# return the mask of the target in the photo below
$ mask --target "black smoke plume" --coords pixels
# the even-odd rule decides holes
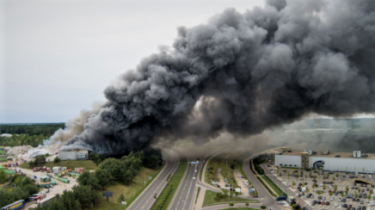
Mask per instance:
[[[233,9],[228,9],[210,19],[209,23],[191,28],[179,27],[178,36],[171,49],[163,49],[160,53],[144,58],[136,69],[128,71],[119,78],[117,84],[107,87],[104,94],[108,100],[97,112],[91,112],[80,132],[71,135],[63,149],[84,147],[102,154],[122,154],[147,148],[155,137],[169,136],[175,139],[191,136],[208,139],[223,131],[238,135],[250,135],[259,133],[270,127],[292,122],[312,113],[335,117],[348,116],[359,113],[373,113],[375,109],[375,11],[375,0],[290,0],[282,1],[268,0],[264,8],[257,7],[242,14]],[[55,141],[53,136],[50,145]]]

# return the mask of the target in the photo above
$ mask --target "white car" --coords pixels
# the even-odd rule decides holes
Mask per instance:
[[[195,178],[197,177],[193,177],[193,180],[197,179]]]
[[[197,172],[197,170],[194,171]]]
[[[334,203],[334,206],[337,207],[338,205],[338,203]]]

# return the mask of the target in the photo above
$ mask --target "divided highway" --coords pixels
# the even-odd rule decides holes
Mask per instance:
[[[189,162],[184,176],[180,183],[179,187],[177,192],[176,192],[169,209],[172,210],[191,210],[193,205],[193,202],[195,202],[195,197],[196,185],[198,178],[199,180],[199,175],[202,165],[202,161],[197,164],[191,164],[192,161],[196,161],[196,158],[188,158]]]
[[[137,199],[129,206],[128,210],[150,210],[155,201],[154,196],[155,193],[159,196],[164,188],[166,186],[167,182],[166,180],[169,174],[174,174],[178,167],[180,161],[178,157],[176,156],[177,157],[173,157],[166,161],[166,166],[147,188],[143,191],[141,195],[137,197]]]

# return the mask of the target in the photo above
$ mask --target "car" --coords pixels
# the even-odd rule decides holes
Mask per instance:
[[[325,202],[323,201],[322,200],[321,205],[325,205]]]
[[[346,199],[344,198],[343,197],[342,202],[346,202]]]
[[[197,177],[193,177],[193,180],[197,179],[195,178]]]
[[[343,203],[343,207],[346,208],[349,206],[345,203],[344,205]]]
[[[197,172],[197,170],[194,171]]]
[[[339,155],[334,156],[338,158],[342,156]]]
[[[318,196],[318,199],[321,200],[322,198],[322,196]]]
[[[355,200],[358,202],[361,200],[358,198]]]
[[[333,201],[336,199],[333,197],[332,196],[330,200]]]
[[[220,188],[220,186],[221,185],[217,184],[217,187]]]
[[[48,189],[49,187],[49,185],[47,185],[44,187]]]
[[[322,200],[326,200],[326,197],[323,197]]]
[[[339,198],[338,201],[341,202],[342,202],[342,198]]]
[[[334,203],[334,205],[336,208],[339,204],[338,203]]]
[[[361,207],[359,206],[358,205],[357,210],[361,210]]]
[[[282,205],[286,204],[286,202],[284,201],[280,201],[278,202],[277,203],[277,204]]]
[[[318,204],[321,204],[321,201],[317,201]]]
[[[361,202],[359,203],[363,205],[365,203],[363,201],[359,201]]]

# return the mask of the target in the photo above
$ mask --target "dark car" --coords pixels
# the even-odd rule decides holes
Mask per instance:
[[[330,201],[329,203],[327,200],[326,205],[330,205]]]
[[[220,185],[217,185],[218,188],[220,188]]]
[[[336,155],[335,157],[342,157],[340,155]]]

